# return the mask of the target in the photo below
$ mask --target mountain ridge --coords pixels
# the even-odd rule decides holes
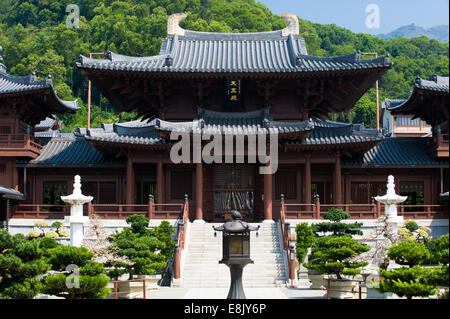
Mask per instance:
[[[388,33],[376,35],[376,36],[385,40],[388,40],[399,37],[404,37],[408,39],[423,36],[425,36],[429,38],[438,40],[439,42],[444,43],[449,41],[449,25],[438,25],[428,28],[424,28],[413,23],[409,25],[402,26]]]

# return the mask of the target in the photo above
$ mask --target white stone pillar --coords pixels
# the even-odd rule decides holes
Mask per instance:
[[[93,200],[93,196],[86,196],[81,193],[81,178],[79,175],[75,175],[73,187],[74,189],[72,194],[67,196],[61,196],[61,199],[65,202],[71,205],[70,216],[65,216],[65,222],[70,224],[70,246],[80,247],[82,243],[84,236],[84,225],[89,222],[89,217],[83,216],[83,205]]]
[[[385,205],[384,213],[387,218],[387,224],[388,222],[390,232],[397,236],[398,226],[403,224],[403,216],[397,216],[397,204],[404,202],[407,198],[407,196],[400,196],[395,194],[395,190],[394,177],[391,175],[388,176],[387,191],[386,195],[380,196],[376,196],[375,200]]]
[[[382,196],[376,196],[375,200],[385,205],[384,213],[386,217],[387,231],[388,233],[392,234],[394,238],[398,235],[398,229],[400,225],[403,225],[404,221],[403,216],[397,216],[397,204],[404,202],[407,198],[407,196],[400,196],[395,193],[395,189],[394,178],[391,174],[388,177],[387,189],[387,193]],[[396,266],[395,263],[391,260],[390,267]],[[388,241],[387,237],[380,240]]]

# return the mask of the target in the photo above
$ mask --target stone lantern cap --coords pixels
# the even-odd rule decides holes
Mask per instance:
[[[63,201],[72,205],[82,205],[86,203],[90,202],[94,199],[93,198],[92,196],[86,196],[81,193],[81,177],[77,174],[74,179],[73,189],[73,193],[71,195],[65,196],[60,196]]]
[[[407,196],[401,196],[396,194],[395,191],[394,177],[390,174],[388,177],[387,189],[387,193],[385,195],[381,196],[376,196],[375,199],[377,201],[387,205],[398,204],[404,202],[407,198]]]
[[[222,226],[216,227],[213,226],[214,230],[218,231],[222,231],[230,233],[242,233],[252,231],[256,231],[260,228],[259,224],[258,226],[252,226],[250,225],[246,222],[241,220],[241,214],[237,211],[235,210],[231,212],[232,214],[232,221],[228,221],[223,224]]]

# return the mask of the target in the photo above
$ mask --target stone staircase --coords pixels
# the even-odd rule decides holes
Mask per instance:
[[[219,223],[189,223],[189,245],[186,253],[183,272],[182,273],[182,287],[230,287],[230,274],[229,269],[226,265],[217,263],[222,259],[222,232],[216,232],[217,236],[214,238],[214,231],[212,227],[222,225]],[[243,277],[243,284],[244,288],[264,287],[276,287],[285,286],[287,279],[285,260],[280,241],[281,237],[278,223],[264,223],[256,224],[252,223],[251,225],[260,225],[257,238],[256,232],[251,232],[250,244],[251,242],[250,255],[255,264],[249,264],[244,268]]]

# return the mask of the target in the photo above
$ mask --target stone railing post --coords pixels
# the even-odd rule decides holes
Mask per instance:
[[[153,216],[154,210],[154,196],[151,194],[149,194],[148,209],[148,219],[151,220]]]
[[[319,194],[316,194],[314,200],[316,216],[315,217],[316,219],[320,219],[320,198]]]

